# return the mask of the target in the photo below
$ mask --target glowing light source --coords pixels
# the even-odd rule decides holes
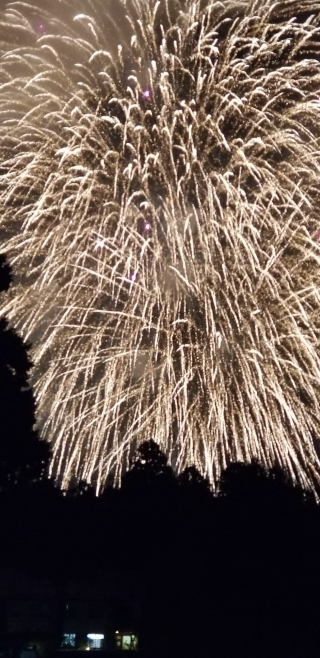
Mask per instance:
[[[87,634],[87,638],[91,640],[103,640],[104,638],[104,634],[98,633],[89,633],[91,634]]]
[[[89,643],[87,648],[91,649],[98,649],[102,648],[102,646],[104,638],[104,634],[98,633],[91,633],[87,635],[87,638]]]

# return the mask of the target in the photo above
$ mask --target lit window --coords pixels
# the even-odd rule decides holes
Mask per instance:
[[[104,638],[104,634],[95,633],[91,633],[87,635],[87,641],[89,650],[90,649],[100,649],[102,646]]]
[[[129,650],[133,651],[137,650],[138,639],[136,635],[132,633],[126,632],[122,632],[116,631],[115,636],[115,640],[116,648],[120,650]]]
[[[74,648],[76,644],[76,635],[72,633],[70,634],[64,634],[63,637],[62,643],[62,647],[66,648],[70,647]]]

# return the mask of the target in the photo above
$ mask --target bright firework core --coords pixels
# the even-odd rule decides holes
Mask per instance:
[[[275,4],[272,0],[240,2],[190,1],[120,0],[111,14],[102,0],[65,0],[40,16],[36,4],[10,3],[1,14],[0,77],[1,241],[17,274],[3,311],[33,344],[34,380],[40,429],[53,448],[52,470],[65,486],[73,475],[103,486],[109,473],[118,478],[130,455],[140,442],[153,437],[171,457],[178,470],[193,463],[215,483],[230,460],[257,460],[267,466],[282,465],[296,481],[308,486],[319,479],[319,462],[314,445],[320,434],[320,245],[319,241],[320,173],[320,0],[304,4],[295,0]]]

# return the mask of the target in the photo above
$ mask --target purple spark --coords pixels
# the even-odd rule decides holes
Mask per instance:
[[[40,21],[35,24],[35,28],[38,33],[42,33],[46,31],[45,24],[42,22]]]
[[[144,98],[149,99],[151,95],[151,93],[149,89],[147,89],[143,91],[143,94]]]

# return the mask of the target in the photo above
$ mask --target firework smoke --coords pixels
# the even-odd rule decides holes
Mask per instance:
[[[276,4],[272,0],[239,2],[122,0],[111,13],[102,1],[79,0],[76,7],[72,1],[58,3],[59,16],[19,2],[9,3],[0,23],[0,164],[1,242],[16,270],[16,283],[3,310],[34,344],[34,378],[40,424],[54,451],[52,470],[65,484],[75,475],[102,486],[111,471],[118,476],[134,445],[153,436],[172,457],[179,470],[193,462],[215,482],[228,461],[257,459],[267,466],[279,463],[297,481],[310,487],[319,477],[319,463],[313,442],[320,433],[320,241],[320,0],[302,3],[290,0]]]

